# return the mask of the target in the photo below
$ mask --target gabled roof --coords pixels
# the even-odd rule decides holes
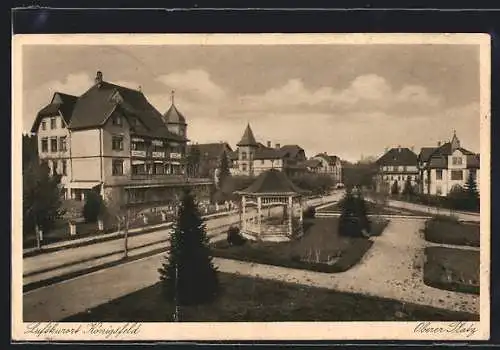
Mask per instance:
[[[241,139],[238,143],[237,146],[258,146],[258,145],[256,141],[252,130],[249,124],[247,124],[247,126]]]
[[[315,158],[307,160],[304,163],[307,167],[314,168],[321,166],[321,161],[318,159],[313,159]]]
[[[60,114],[64,120],[67,126],[70,124],[73,110],[78,97],[58,92],[55,92],[53,96],[51,103],[42,108],[37,115],[31,129],[33,133],[37,132],[42,118],[45,117],[55,116]]]
[[[420,161],[427,162],[436,149],[436,147],[423,147],[420,152],[418,157]]]
[[[164,113],[162,117],[164,122],[170,124],[179,124],[186,125],[186,119],[183,115],[176,107],[174,103],[172,103],[169,109]]]
[[[480,156],[479,154],[476,154],[472,155],[467,155],[467,168],[480,168]]]
[[[257,194],[294,195],[298,195],[307,192],[297,186],[282,172],[275,169],[270,169],[260,174],[252,184],[247,188],[239,192],[243,194]]]
[[[419,158],[422,161],[429,161],[428,165],[430,168],[443,169],[448,167],[448,156],[451,156],[453,152],[452,144],[451,142],[447,142],[442,145],[438,147],[430,147],[422,148]],[[469,162],[469,157],[474,157],[476,154],[459,146],[458,150],[468,157],[467,160],[467,165]],[[476,160],[474,158],[471,163],[474,164]]]
[[[225,150],[228,157],[233,152],[231,148],[228,143],[218,142],[220,143],[215,143],[197,144],[188,146],[189,149],[196,148],[200,151],[200,155],[203,157],[212,158],[220,158]]]
[[[296,145],[283,145],[285,146],[281,146],[280,149],[279,149],[282,154],[282,157],[284,157],[288,155],[291,158],[296,158],[299,153],[303,151],[304,151],[300,146]]]
[[[337,161],[338,159],[339,161],[339,157],[338,157],[334,155],[329,155],[326,153],[320,153],[316,155],[315,154],[314,158],[321,158],[325,159],[328,163],[330,165],[335,165]]]
[[[412,165],[417,165],[417,155],[412,151],[408,148],[396,147],[398,148],[392,148],[377,160],[376,163],[380,165],[405,166]]]
[[[258,148],[255,152],[254,159],[260,160],[269,159],[280,159],[284,156],[283,155],[280,149],[275,149],[265,147],[267,148]]]

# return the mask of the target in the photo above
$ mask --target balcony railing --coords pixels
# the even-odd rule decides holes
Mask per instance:
[[[132,156],[142,157],[146,157],[146,151],[144,150],[132,150],[131,153]]]
[[[165,158],[165,152],[159,151],[153,151],[152,153],[152,157],[155,158]]]

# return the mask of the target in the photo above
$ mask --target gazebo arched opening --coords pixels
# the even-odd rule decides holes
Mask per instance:
[[[288,241],[295,237],[300,237],[303,233],[303,203],[302,196],[306,191],[299,188],[291,182],[285,174],[275,169],[271,169],[259,175],[259,176],[247,189],[235,192],[241,196],[240,215],[240,232],[244,237],[252,240],[273,241]]]

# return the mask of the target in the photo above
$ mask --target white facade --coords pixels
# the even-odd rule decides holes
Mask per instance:
[[[449,194],[453,187],[457,185],[463,187],[467,184],[471,171],[476,182],[478,190],[480,186],[479,179],[480,181],[480,174],[479,169],[469,167],[467,163],[467,156],[457,148],[448,158],[448,167],[441,169],[434,168],[430,169],[430,173],[429,194],[445,196]],[[424,179],[427,179],[427,175],[425,171]]]

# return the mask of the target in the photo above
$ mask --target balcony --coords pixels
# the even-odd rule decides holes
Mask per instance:
[[[131,156],[140,157],[146,157],[146,151],[144,150],[131,150]]]
[[[182,154],[180,153],[169,153],[168,155],[170,159],[180,159],[182,158]]]
[[[155,158],[165,158],[165,152],[161,151],[153,151],[152,153],[152,157]]]

